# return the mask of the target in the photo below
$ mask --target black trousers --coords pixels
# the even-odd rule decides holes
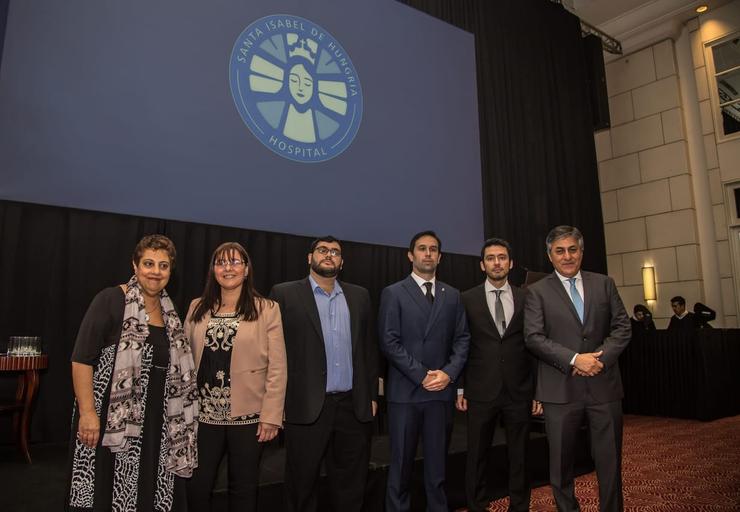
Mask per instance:
[[[285,477],[286,499],[286,512],[315,512],[318,508],[318,484],[322,458],[327,472],[332,509],[337,512],[361,511],[362,507],[369,463],[372,422],[359,422],[355,416],[351,391],[343,393],[331,394],[326,396],[320,415],[314,423],[308,424],[285,423],[286,471]]]
[[[507,393],[503,392],[494,401],[480,401],[468,400],[467,421],[468,449],[467,447],[465,487],[468,506],[471,512],[482,512],[486,510],[491,499],[486,488],[486,479],[489,451],[493,438],[498,418],[502,416],[505,430],[509,467],[509,477],[508,482],[511,511],[529,511],[530,497],[529,479],[526,468],[527,449],[529,440],[531,401],[512,401]]]
[[[554,497],[558,510],[562,512],[574,512],[580,510],[574,491],[574,477],[573,473],[575,444],[585,417],[588,423],[591,443],[591,453],[595,463],[599,489],[599,511],[621,512],[623,508],[623,499],[621,469],[622,441],[622,416],[621,401],[602,403],[593,402],[590,397],[583,401],[562,404],[544,403],[545,424],[549,446],[550,468],[550,480]]]
[[[199,464],[192,477],[187,482],[188,510],[194,512],[207,512],[211,510],[211,495],[217,476],[217,471],[224,454],[228,454],[228,511],[233,512],[257,511],[257,493],[259,462],[264,444],[257,441],[257,424],[243,425],[212,425],[199,422],[198,431],[198,454]]]

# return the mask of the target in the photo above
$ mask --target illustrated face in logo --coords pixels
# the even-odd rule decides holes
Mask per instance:
[[[244,30],[235,43],[230,62],[230,84],[236,107],[245,123],[256,137],[266,146],[283,157],[302,162],[321,162],[337,156],[351,144],[358,130],[362,115],[362,92],[355,68],[344,50],[332,36],[322,28],[303,18],[279,15],[274,15],[257,20]]]
[[[289,77],[289,88],[292,96],[297,103],[302,105],[308,102],[313,94],[313,80],[311,76],[302,64],[296,64],[291,70]]]

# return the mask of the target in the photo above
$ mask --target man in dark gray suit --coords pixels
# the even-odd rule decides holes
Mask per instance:
[[[492,499],[485,490],[489,451],[498,419],[503,418],[509,464],[508,488],[510,499],[509,510],[513,512],[529,511],[530,489],[526,467],[530,427],[530,414],[541,414],[542,405],[534,400],[534,359],[525,348],[523,330],[523,314],[526,292],[508,282],[508,275],[513,266],[510,244],[503,239],[492,238],[485,241],[481,253],[480,268],[486,275],[485,282],[463,293],[462,298],[471,334],[467,365],[458,383],[457,409],[467,413],[467,449],[465,482],[467,503],[470,512],[484,512]]]
[[[547,253],[556,271],[529,287],[525,307],[524,333],[526,346],[539,359],[537,383],[535,398],[543,402],[550,457],[550,480],[558,511],[578,511],[579,507],[574,491],[573,467],[576,439],[585,418],[589,428],[599,487],[600,511],[623,511],[621,468],[622,420],[621,400],[623,395],[618,359],[631,337],[630,322],[613,280],[605,275],[581,271],[583,252],[583,236],[576,227],[558,226],[550,231],[546,239]]]

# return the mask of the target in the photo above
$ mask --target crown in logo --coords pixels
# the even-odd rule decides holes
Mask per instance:
[[[286,34],[288,46],[289,54],[290,57],[299,56],[308,60],[311,64],[315,64],[318,48],[318,44],[310,38],[299,38],[297,34],[291,33]]]

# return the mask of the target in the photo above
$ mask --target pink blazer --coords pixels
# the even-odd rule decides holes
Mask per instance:
[[[260,412],[260,422],[282,426],[287,380],[287,363],[280,310],[277,304],[265,298],[265,303],[257,320],[250,322],[242,320],[239,325],[232,350],[230,371],[231,387],[231,416],[236,417]],[[192,321],[192,315],[200,299],[195,299],[191,302],[184,328],[191,345],[196,368],[199,368],[205,341],[205,335],[211,315],[207,313],[197,324]]]

